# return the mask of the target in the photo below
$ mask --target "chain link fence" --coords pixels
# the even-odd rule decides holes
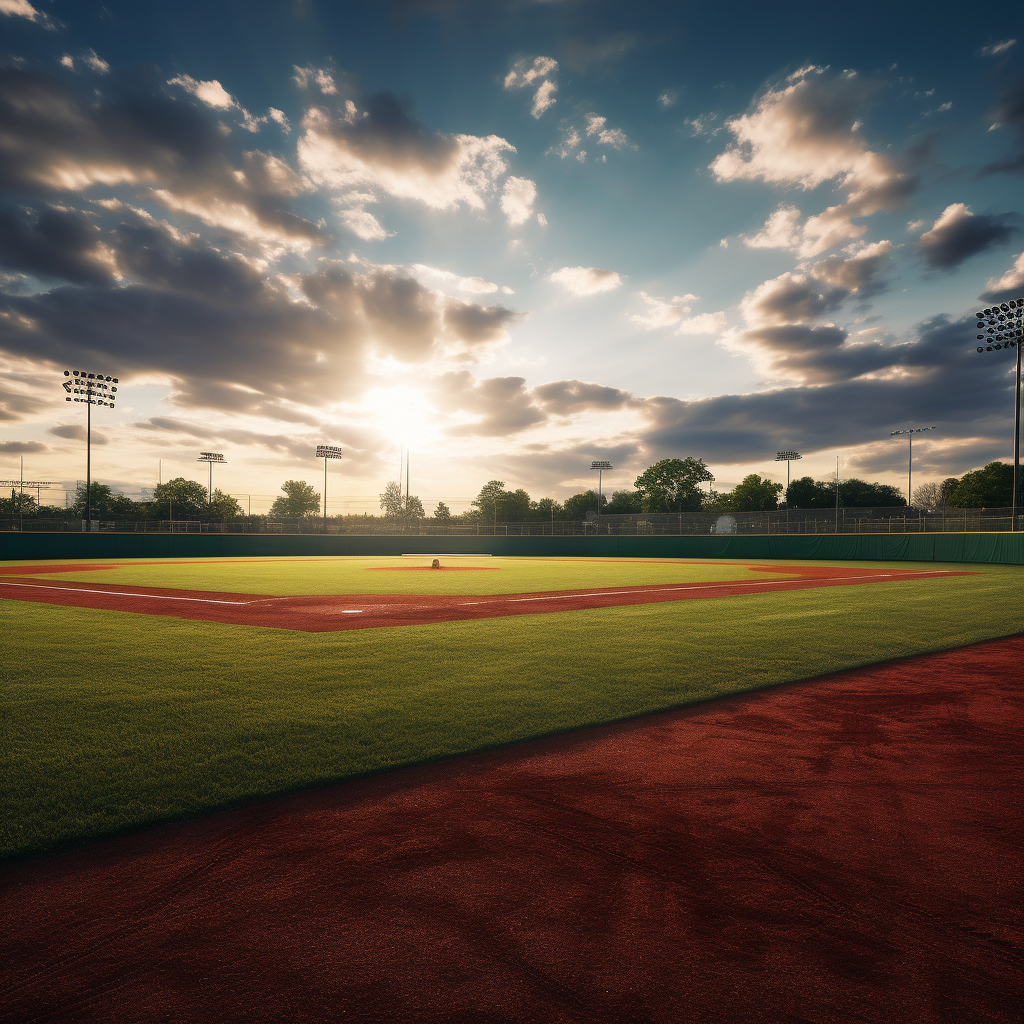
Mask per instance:
[[[801,509],[727,514],[693,513],[659,513],[598,516],[592,512],[583,520],[552,519],[521,522],[480,522],[407,517],[356,517],[279,519],[263,516],[249,516],[223,520],[148,520],[122,521],[92,520],[91,532],[215,534],[338,534],[361,535],[465,536],[724,535],[787,535],[1003,532],[1024,529],[1024,515],[1019,511],[1014,524],[1011,508],[922,510],[910,508],[841,508],[837,509]],[[45,532],[84,532],[91,526],[82,520],[10,516],[0,518],[0,531]]]

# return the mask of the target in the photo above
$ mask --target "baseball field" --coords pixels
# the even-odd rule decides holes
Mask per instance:
[[[20,1019],[111,1020],[144,995],[143,1021],[174,1018],[190,991],[181,973],[153,980],[151,959],[192,957],[201,932],[218,964],[232,957],[230,999],[269,967],[266,927],[307,945],[330,931],[331,963],[348,956],[361,982],[314,984],[298,960],[270,1001],[288,1019],[322,1019],[328,1002],[367,1020],[894,1020],[946,1020],[945,1003],[995,1020],[1019,984],[1019,923],[1011,910],[1014,856],[1005,831],[1019,692],[1024,567],[982,564],[457,557],[422,551],[403,557],[0,562],[4,646],[7,909],[24,920]],[[763,1016],[741,1001],[723,1016],[718,978],[751,970],[744,993],[762,986]],[[899,1017],[885,972],[893,957],[907,959],[916,1016]],[[461,1012],[416,1002],[425,978],[441,992],[460,969],[479,979],[473,991],[449,991]],[[516,1008],[506,1017],[480,977],[508,971]],[[820,992],[816,1009],[792,1005],[784,987],[801,978]],[[637,959],[632,968],[607,965],[601,943]],[[70,957],[81,969],[55,992],[52,975]],[[53,940],[56,920],[77,920],[85,932]],[[591,876],[584,904],[559,905],[582,879]],[[185,939],[169,902],[191,900]],[[236,922],[215,942],[208,930],[214,913]],[[115,933],[127,982],[107,961]],[[864,924],[891,903],[892,929]],[[617,988],[602,1016],[600,990],[615,975]],[[701,1011],[678,1003],[689,989],[701,993]],[[977,985],[957,971],[985,960]],[[942,972],[956,993],[929,994]],[[314,873],[279,889],[300,863]],[[325,922],[321,900],[352,927]],[[404,983],[393,979],[397,962],[413,964]],[[125,968],[138,941],[147,959]],[[595,913],[612,933],[592,937]],[[241,921],[239,906],[269,904]],[[596,910],[604,890],[619,909]],[[377,950],[364,964],[355,947]],[[857,1015],[840,1015],[855,995]],[[543,907],[526,893],[547,891]]]

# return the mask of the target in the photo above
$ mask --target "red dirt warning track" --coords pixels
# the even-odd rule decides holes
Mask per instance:
[[[969,571],[891,570],[839,567],[749,566],[756,570],[799,576],[790,580],[709,582],[618,587],[529,594],[474,595],[381,595],[273,596],[38,580],[20,574],[17,580],[3,578],[7,570],[0,570],[0,598],[314,632],[397,626],[663,602],[727,597],[807,588],[895,582],[932,577],[944,577],[975,574]],[[73,571],[78,567],[46,566],[34,567],[36,574]]]
[[[3,1019],[11,1022],[358,1021],[362,1024],[577,1024],[797,1024],[1018,1022],[1021,1003],[1021,667],[1023,637],[858,670],[391,774],[104,842],[46,859],[7,866],[0,904],[6,923]]]

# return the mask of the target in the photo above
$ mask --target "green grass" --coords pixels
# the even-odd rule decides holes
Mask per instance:
[[[9,601],[0,602],[5,715],[3,752],[8,826],[0,851],[4,856],[38,854],[72,843],[346,778],[902,656],[942,649],[1018,632],[1024,568],[978,565],[978,575],[418,626],[315,634]]]
[[[187,560],[147,563],[96,560],[98,564],[115,566],[107,570],[46,574],[46,579],[83,582],[281,596],[296,595],[405,593],[412,594],[492,594],[541,592],[614,586],[785,578],[776,573],[755,572],[736,562],[703,563],[698,561],[660,560],[557,559],[441,557],[444,566],[478,568],[482,571],[433,572],[400,570],[429,566],[431,559],[394,557],[365,558],[337,557],[329,558],[307,558]]]

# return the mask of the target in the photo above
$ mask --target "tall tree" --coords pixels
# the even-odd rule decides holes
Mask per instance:
[[[732,510],[739,512],[764,511],[774,510],[778,508],[778,498],[785,487],[780,483],[776,483],[755,473],[747,476],[737,485],[731,493],[731,500]]]
[[[504,502],[509,493],[505,491],[505,485],[503,481],[495,480],[489,480],[481,489],[477,497],[471,504],[476,508],[481,519],[485,522],[494,522],[504,518]]]
[[[664,459],[650,467],[635,480],[634,485],[641,494],[643,512],[682,512],[699,511],[702,505],[703,495],[699,488],[699,484],[715,480],[703,460],[689,457],[683,459]]]
[[[931,510],[941,510],[946,506],[949,495],[959,482],[957,478],[950,477],[940,482],[934,481],[923,483],[914,489],[912,502],[915,507]]]
[[[568,497],[563,505],[566,518],[575,520],[584,519],[588,512],[597,512],[599,505],[599,496],[595,488]],[[600,506],[602,511],[607,503],[607,498],[601,494]]]
[[[968,508],[1002,508],[1011,506],[1012,500],[1013,468],[1012,464],[995,461],[978,470],[965,474],[947,498],[947,502],[951,507]]]
[[[151,512],[155,519],[194,519],[206,516],[208,512],[207,489],[202,484],[179,476],[159,485],[154,489]]]
[[[270,510],[270,515],[282,518],[300,518],[318,513],[320,509],[320,494],[309,482],[294,480],[289,480],[282,484],[283,495],[275,499]]]
[[[385,490],[380,496],[380,506],[384,513],[384,518],[397,518],[403,514],[404,502],[401,485],[398,481],[389,481],[386,485]]]
[[[871,483],[855,478],[841,481],[839,491],[840,503],[841,507],[892,507],[905,506],[907,502],[900,489],[891,485],[876,482]],[[834,483],[832,491],[834,503]]]
[[[209,516],[224,519],[237,517],[243,515],[243,510],[238,501],[232,496],[223,492],[218,488],[214,488],[212,495],[212,500],[208,507]]]
[[[531,504],[530,513],[530,518],[534,520],[548,521],[564,518],[564,510],[561,504],[554,499],[549,497],[545,497]]]
[[[35,515],[38,510],[37,502],[35,496],[12,488],[10,498],[0,498],[0,515]]]
[[[827,481],[815,482],[811,476],[805,476],[792,481],[786,492],[786,504],[788,508],[813,509],[832,507],[835,503],[835,484]]]
[[[452,517],[450,509],[444,501],[439,501],[437,506],[433,514],[433,519],[440,521],[449,521]]]
[[[511,492],[506,492],[500,515],[507,522],[524,522],[530,517],[531,501],[529,494],[524,489],[520,488]]]
[[[623,489],[613,492],[612,498],[602,510],[608,514],[639,514],[642,510],[642,495],[640,491]]]

